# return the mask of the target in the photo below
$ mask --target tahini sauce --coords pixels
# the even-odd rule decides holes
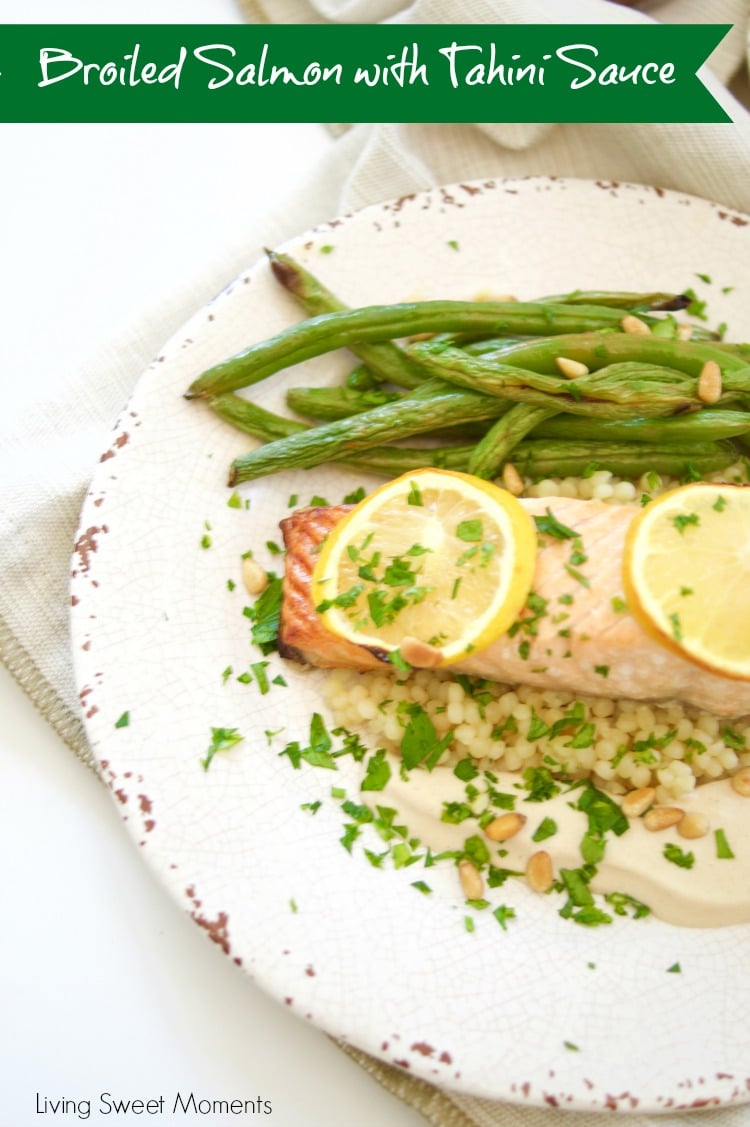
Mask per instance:
[[[657,917],[672,924],[689,927],[717,927],[750,922],[750,798],[738,795],[726,779],[700,786],[692,796],[673,803],[688,812],[692,810],[708,817],[710,829],[704,838],[684,840],[675,829],[648,831],[639,818],[631,819],[629,829],[619,837],[607,833],[605,854],[589,887],[596,893],[623,892],[646,904]],[[587,829],[586,815],[568,805],[576,800],[577,792],[563,793],[543,802],[528,802],[518,774],[496,772],[495,789],[516,795],[515,810],[528,819],[517,835],[498,846],[486,839],[496,865],[523,871],[530,855],[541,848],[549,852],[556,876],[561,868],[580,868],[583,863],[578,845]],[[444,801],[466,801],[465,784],[448,768],[437,768],[431,772],[416,770],[405,781],[395,769],[385,792],[412,835],[417,837],[434,852],[460,849],[468,836],[482,833],[473,819],[451,825],[440,821]],[[695,863],[691,869],[681,868],[662,855],[667,842],[695,855]],[[537,844],[531,839],[543,818],[552,818],[558,826],[555,835]],[[722,829],[735,858],[719,859],[714,832]],[[508,852],[501,857],[496,853],[499,847]]]

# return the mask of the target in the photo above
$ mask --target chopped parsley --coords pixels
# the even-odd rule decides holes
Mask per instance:
[[[689,514],[679,514],[672,519],[673,525],[681,535],[684,535],[686,528],[690,526],[698,526],[700,522],[699,514],[695,513]]]
[[[505,905],[500,905],[494,909],[492,914],[503,930],[507,930],[507,921],[515,918],[516,914],[514,909]]]
[[[546,516],[535,516],[534,520],[536,527],[539,532],[558,540],[575,539],[578,535],[575,530],[561,523],[553,514],[550,508],[546,507]]]
[[[277,649],[282,597],[282,580],[273,573],[268,572],[269,582],[265,589],[251,607],[245,607],[243,612],[253,623],[251,634],[252,642],[258,646],[264,655]]]
[[[269,691],[270,687],[266,671],[266,669],[269,663],[265,660],[257,663],[251,664],[250,668],[255,678],[262,695],[266,695]]]
[[[382,791],[391,777],[391,767],[387,760],[385,749],[380,749],[367,761],[365,778],[360,785],[360,791]]]
[[[114,727],[117,729],[128,727],[130,722],[130,713],[126,709],[121,715],[115,722]]]
[[[410,481],[410,487],[407,496],[407,504],[414,506],[423,507],[423,499],[421,491],[418,486],[414,481]]]
[[[408,771],[421,763],[432,771],[453,739],[454,731],[450,730],[439,740],[435,728],[427,712],[417,703],[413,703],[404,710],[409,718],[405,726],[400,746],[402,758],[405,767]]]
[[[695,862],[695,855],[690,851],[683,851],[680,847],[673,843],[668,843],[664,845],[663,852],[665,859],[681,868],[688,869],[692,869]]]
[[[730,847],[723,829],[716,829],[714,833],[716,848],[716,855],[718,859],[734,859],[735,855]]]
[[[746,739],[744,735],[726,725],[721,728],[721,738],[727,746],[737,751],[742,751],[746,750]]]
[[[546,817],[541,821],[539,826],[532,836],[532,840],[536,843],[546,840],[556,834],[558,829],[557,824],[552,818]]]
[[[211,727],[211,742],[204,756],[200,761],[205,771],[208,769],[215,755],[219,752],[231,749],[235,745],[244,740],[244,736],[240,735],[237,728],[215,728]]]
[[[473,543],[482,541],[483,537],[483,522],[477,518],[463,521],[458,524],[455,530],[455,534],[457,538],[465,542]]]
[[[529,767],[523,771],[523,784],[528,792],[526,796],[527,801],[536,802],[546,801],[560,792],[561,788],[546,767]]]

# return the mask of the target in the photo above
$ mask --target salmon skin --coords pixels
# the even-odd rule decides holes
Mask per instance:
[[[496,681],[588,695],[635,700],[677,700],[727,718],[750,715],[750,684],[705,670],[651,638],[624,605],[621,572],[625,535],[637,508],[629,505],[609,505],[597,501],[555,497],[520,500],[531,517],[551,517],[576,533],[577,554],[573,556],[572,541],[541,534],[533,587],[535,608],[524,610],[513,632],[505,634],[489,646],[446,669]],[[330,632],[314,609],[311,593],[311,577],[319,545],[352,506],[300,509],[280,523],[287,551],[278,650],[286,658],[323,668],[382,669],[387,655],[347,641]]]

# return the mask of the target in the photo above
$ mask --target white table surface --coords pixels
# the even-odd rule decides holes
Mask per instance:
[[[82,1122],[76,1113],[39,1115],[35,1100],[93,1100],[89,1123],[270,1122],[276,1127],[416,1127],[425,1120],[383,1090],[318,1030],[305,1025],[250,984],[158,886],[128,837],[109,793],[45,724],[5,670],[0,667],[0,776],[3,780],[0,831],[5,916],[0,934],[0,1127]],[[3,411],[18,411],[39,397],[54,400],[61,372],[168,294],[186,274],[197,274],[235,234],[279,199],[297,161],[311,163],[332,143],[319,125],[222,125],[0,125],[4,174],[0,183],[3,261],[0,273],[0,304],[3,309]],[[230,0],[0,0],[0,22],[238,22],[239,16]],[[177,1091],[211,1099],[264,1099],[271,1102],[271,1116],[171,1116],[169,1106]],[[164,1115],[96,1114],[100,1091],[124,1098],[166,1097]],[[194,237],[186,244],[180,232],[190,219]],[[143,174],[158,163],[158,179]]]

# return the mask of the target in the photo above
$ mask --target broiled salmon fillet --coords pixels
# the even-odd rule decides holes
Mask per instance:
[[[521,499],[532,518],[550,514],[581,538],[577,558],[586,557],[586,562],[574,567],[570,540],[541,534],[533,587],[535,608],[524,612],[514,633],[504,635],[487,648],[448,668],[455,671],[507,683],[519,683],[589,695],[642,700],[675,699],[728,718],[750,714],[750,684],[706,671],[667,648],[646,633],[624,605],[621,577],[624,538],[637,507],[566,498]],[[310,582],[319,543],[350,509],[349,505],[298,510],[280,523],[287,551],[278,649],[285,657],[322,668],[379,669],[386,658],[330,633],[313,607]]]

